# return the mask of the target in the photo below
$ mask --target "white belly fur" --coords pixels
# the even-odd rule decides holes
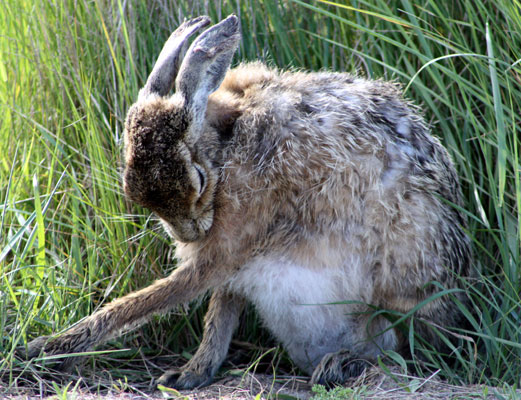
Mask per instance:
[[[366,348],[363,343],[366,319],[357,314],[367,308],[359,304],[329,304],[348,301],[365,302],[371,299],[369,276],[364,276],[360,259],[345,260],[342,266],[321,266],[303,265],[278,255],[259,257],[242,268],[229,284],[230,291],[240,294],[254,304],[264,323],[271,332],[283,345],[294,362],[309,374],[325,354],[343,349]]]

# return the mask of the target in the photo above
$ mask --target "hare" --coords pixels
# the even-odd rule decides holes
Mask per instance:
[[[180,265],[169,276],[109,304],[56,337],[39,337],[27,345],[29,358],[44,352],[49,355],[84,352],[125,330],[146,322],[154,313],[162,313],[212,290],[202,343],[194,356],[181,370],[166,371],[158,382],[183,390],[209,384],[225,357],[245,302],[253,303],[265,326],[282,345],[296,365],[317,383],[336,383],[358,374],[386,350],[405,351],[408,339],[387,319],[371,311],[374,307],[405,313],[415,309],[416,332],[438,347],[441,341],[428,325],[448,328],[462,323],[454,298],[464,299],[462,291],[454,290],[454,296],[433,296],[441,288],[458,289],[458,277],[472,276],[470,244],[464,230],[466,222],[461,207],[458,179],[447,152],[430,133],[418,110],[403,98],[398,84],[361,78],[346,73],[281,71],[253,61],[228,70],[240,39],[238,18],[232,15],[201,33],[188,48],[188,38],[211,22],[207,16],[185,21],[169,38],[135,104],[128,111],[125,129],[124,191],[130,199],[154,212],[175,242]],[[58,367],[69,368],[73,360],[66,357]]]

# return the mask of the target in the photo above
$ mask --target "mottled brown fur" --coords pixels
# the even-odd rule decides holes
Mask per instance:
[[[136,104],[131,107],[126,121],[124,191],[133,200],[158,214],[169,234],[177,240],[177,255],[182,264],[172,275],[106,306],[57,338],[36,340],[29,345],[30,357],[42,351],[53,354],[86,350],[123,330],[145,321],[153,313],[164,312],[213,288],[202,346],[182,371],[168,371],[160,381],[181,389],[208,384],[223,360],[245,299],[253,303],[270,332],[285,346],[293,360],[317,382],[341,382],[386,350],[402,350],[407,341],[382,317],[371,318],[369,305],[406,313],[437,291],[434,280],[447,288],[458,288],[457,276],[472,276],[469,242],[464,232],[465,215],[447,202],[461,206],[458,179],[447,152],[429,132],[416,108],[403,99],[398,84],[363,79],[344,73],[283,72],[259,63],[242,64],[225,73],[239,39],[236,17],[231,17],[203,33],[191,46],[178,70],[175,95],[165,96],[166,88],[153,89],[159,81],[170,87],[171,65],[178,65],[183,51],[162,54]],[[446,328],[458,324],[461,316],[449,298],[441,297],[415,312],[417,317]],[[442,345],[425,324],[416,324],[417,332],[436,345]],[[186,27],[171,36],[185,47]],[[201,18],[190,26],[203,26],[208,22]],[[345,300],[353,303],[327,305]]]

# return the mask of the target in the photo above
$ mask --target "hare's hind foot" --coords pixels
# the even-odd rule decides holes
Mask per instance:
[[[330,387],[336,384],[343,384],[347,379],[361,375],[370,364],[369,361],[354,356],[352,352],[348,350],[340,350],[340,351],[326,354],[315,368],[310,381],[313,384],[319,384]]]
[[[204,371],[200,373],[185,369],[172,369],[165,372],[157,381],[158,385],[162,385],[170,388],[174,388],[180,390],[191,390],[209,385],[213,379],[213,374],[209,371]]]

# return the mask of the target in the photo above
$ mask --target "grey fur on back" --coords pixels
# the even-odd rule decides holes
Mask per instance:
[[[286,72],[257,63],[246,63],[228,70],[240,37],[237,17],[231,16],[202,33],[187,50],[189,37],[210,22],[205,16],[184,23],[169,39],[136,103],[130,109],[126,120],[124,189],[129,198],[155,212],[176,243],[180,266],[168,277],[104,307],[57,338],[38,338],[29,345],[28,355],[68,353],[89,349],[126,328],[145,322],[152,313],[162,312],[212,290],[203,343],[184,369],[165,372],[160,382],[185,389],[209,383],[224,359],[245,301],[253,302],[267,328],[282,343],[295,363],[312,377],[312,382],[333,383],[357,374],[385,350],[401,351],[408,342],[385,318],[371,316],[371,306],[406,313],[440,289],[433,281],[447,288],[458,288],[458,277],[472,277],[469,241],[464,233],[465,215],[455,206],[462,207],[457,176],[446,150],[430,133],[417,108],[403,98],[398,84],[330,72]],[[427,323],[447,328],[459,325],[461,316],[449,297],[439,297],[416,312],[418,333],[435,345],[442,345]],[[60,367],[68,367],[69,358]]]

